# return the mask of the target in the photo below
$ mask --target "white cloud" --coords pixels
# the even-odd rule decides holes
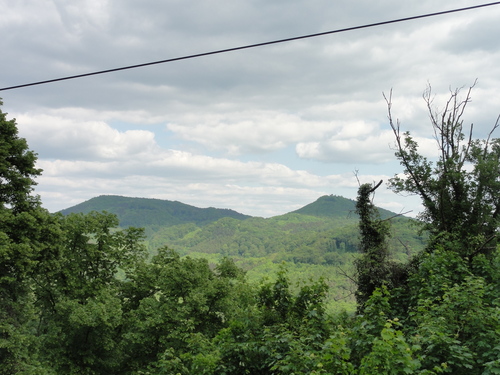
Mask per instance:
[[[30,147],[34,148],[42,157],[59,159],[64,158],[76,160],[120,160],[134,158],[151,153],[158,147],[155,142],[155,136],[152,132],[141,130],[129,130],[121,132],[102,121],[81,121],[68,118],[45,115],[32,116],[22,115],[17,118],[22,135],[29,140]]]
[[[390,161],[393,157],[393,153],[389,146],[394,143],[392,133],[388,131],[377,131],[369,125],[362,123],[360,124],[351,124],[347,125],[337,134],[321,142],[305,142],[297,144],[296,151],[300,158],[315,159],[327,162],[345,163],[349,164],[364,163],[373,164],[382,163]]]
[[[222,149],[230,154],[237,155],[247,152],[254,152],[258,153],[278,150],[303,139],[321,137],[325,132],[329,132],[334,125],[327,122],[315,122],[302,119],[299,115],[282,113],[271,111],[244,111],[242,112],[232,112],[208,116],[198,116],[192,115],[180,119],[183,123],[171,123],[167,125],[168,129],[184,139],[202,144],[213,149]]]

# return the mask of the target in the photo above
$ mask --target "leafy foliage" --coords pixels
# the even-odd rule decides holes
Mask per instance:
[[[33,283],[32,274],[45,270],[57,253],[60,232],[57,223],[41,205],[38,197],[31,195],[36,178],[42,171],[35,167],[36,154],[29,150],[26,140],[19,138],[15,120],[7,120],[7,115],[0,110],[0,374],[11,374],[21,371],[28,373],[36,370],[39,366],[36,355],[31,355],[37,348],[36,341],[31,334],[31,324],[37,313],[33,305]]]

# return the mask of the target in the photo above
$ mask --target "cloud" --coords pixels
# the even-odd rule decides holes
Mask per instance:
[[[447,98],[448,89],[471,84],[479,78],[463,124],[473,123],[478,136],[486,136],[499,112],[500,58],[495,37],[500,6],[481,9],[188,60],[2,92],[5,110],[17,118],[21,134],[36,152],[45,171],[36,190],[49,207],[60,209],[102,193],[169,198],[205,206],[216,205],[264,215],[295,209],[323,194],[340,194],[355,198],[357,185],[351,169],[370,170],[369,179],[392,175],[396,167],[392,148],[394,137],[388,124],[386,103],[381,95],[393,89],[393,116],[401,121],[402,129],[411,131],[426,156],[435,156],[435,142],[421,95],[430,81],[439,106]],[[20,2],[0,0],[0,49],[5,52],[0,79],[0,87],[176,57],[473,5],[471,0],[450,1],[410,0],[403,5],[395,0],[371,1],[298,0],[293,2],[236,0],[226,4],[216,0],[188,3],[182,1],[84,0],[76,4],[60,0],[27,0]],[[405,206],[403,198],[386,193],[377,196],[388,207]]]
[[[72,119],[47,115],[32,116],[20,115],[17,120],[20,125],[21,134],[29,140],[30,147],[34,148],[43,158],[56,159],[83,160],[113,160],[134,159],[153,152],[157,147],[154,133],[142,130],[129,130],[121,132],[102,121],[80,121]]]
[[[439,47],[458,56],[466,54],[476,53],[480,51],[488,53],[498,53],[500,42],[496,36],[500,31],[500,26],[497,21],[496,15],[494,12],[490,14],[484,14],[480,22],[475,22],[474,18],[460,22],[456,22],[445,40],[439,43]]]
[[[393,135],[391,131],[385,130],[381,131],[377,125],[360,121],[344,124],[337,133],[321,141],[307,142],[298,143],[296,147],[296,152],[299,157],[307,159],[314,159],[326,162],[353,164],[360,163],[376,164],[391,161],[393,152],[389,146],[394,143]]]
[[[198,143],[210,148],[223,150],[232,155],[239,155],[246,152],[257,153],[279,150],[297,142],[301,139],[320,136],[331,128],[333,124],[326,122],[309,121],[302,119],[298,114],[289,114],[272,111],[251,111],[231,112],[222,114],[199,116],[187,116],[181,119],[182,123],[171,123],[167,125],[168,129],[181,138]]]

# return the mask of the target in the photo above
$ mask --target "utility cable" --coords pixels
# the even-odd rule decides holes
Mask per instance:
[[[218,50],[196,54],[179,57],[133,65],[81,74],[41,81],[0,88],[0,91],[3,91],[32,86],[85,77],[144,67],[154,65],[167,63],[218,54],[253,48],[282,43],[303,39],[312,38],[327,35],[362,29],[396,23],[419,19],[447,14],[476,9],[496,5],[500,5],[500,1],[496,2],[488,3],[468,7],[449,10],[409,17],[386,21],[345,28],[312,34],[265,42]]]

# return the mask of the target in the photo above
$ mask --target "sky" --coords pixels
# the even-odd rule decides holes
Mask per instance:
[[[462,12],[140,68],[0,92],[8,118],[16,118],[20,136],[26,138],[30,148],[38,154],[38,167],[44,169],[35,190],[48,210],[54,212],[103,194],[175,200],[198,207],[229,208],[248,215],[267,217],[283,214],[307,205],[323,195],[340,195],[355,200],[358,183],[385,182],[377,191],[374,202],[380,207],[414,216],[422,209],[418,197],[396,195],[384,184],[403,170],[394,156],[394,136],[389,125],[384,97],[392,91],[392,113],[420,144],[422,154],[431,158],[436,155],[436,145],[422,93],[431,85],[436,111],[442,109],[452,90],[463,87],[462,94],[478,79],[465,114],[465,127],[474,122],[475,137],[485,138],[500,112],[500,5]],[[0,88],[84,73],[161,60],[482,4],[476,0],[284,0],[181,0],[0,0],[0,51]]]

